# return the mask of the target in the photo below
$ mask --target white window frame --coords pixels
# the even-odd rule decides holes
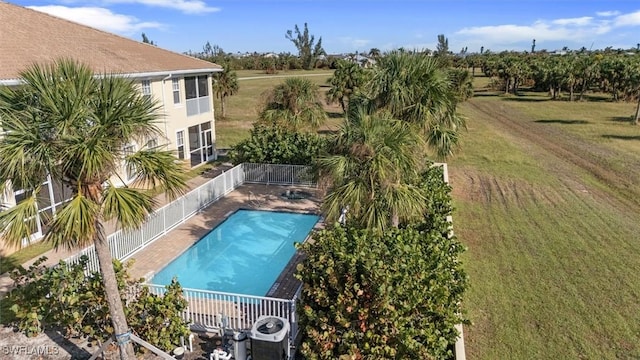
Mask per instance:
[[[146,146],[148,150],[151,150],[157,147],[158,147],[158,138],[156,137],[152,137],[154,138],[151,138],[147,141]]]
[[[210,78],[208,75],[196,75],[192,76],[184,77],[185,97],[185,104],[187,112],[187,117],[209,113],[213,110],[211,98]],[[190,98],[189,92],[187,88],[187,85],[192,79],[195,80],[195,96]],[[201,80],[204,80],[206,95],[203,95],[200,90]]]
[[[151,81],[149,80],[142,80],[141,83],[141,91],[144,96],[151,96],[152,94],[151,85]]]
[[[172,86],[173,102],[176,106],[181,104],[180,83],[180,79],[176,78],[172,78]]]
[[[127,184],[131,182],[135,179],[135,169],[131,166],[124,162],[123,167],[124,178],[125,184]],[[123,146],[123,152],[125,156],[133,153],[137,151],[137,148],[135,143],[128,143]]]
[[[176,156],[181,160],[187,159],[188,155],[188,153],[186,150],[185,141],[184,143],[185,137],[185,129],[180,129],[176,131]],[[180,156],[180,147],[182,147],[182,159]]]

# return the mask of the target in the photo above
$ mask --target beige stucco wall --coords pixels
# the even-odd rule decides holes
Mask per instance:
[[[176,149],[176,131],[184,130],[186,149],[185,160],[189,160],[188,137],[188,127],[210,121],[211,123],[213,141],[216,142],[214,113],[212,83],[212,76],[208,73],[207,78],[208,91],[210,102],[210,112],[191,116],[187,116],[184,75],[175,75],[170,78],[158,79],[153,79],[151,84],[153,97],[158,100],[161,105],[161,111],[163,114],[163,124],[160,126],[168,141],[168,147],[171,151]],[[178,78],[180,86],[180,104],[174,104],[173,99],[172,78]],[[201,75],[205,74],[189,74],[188,76]]]

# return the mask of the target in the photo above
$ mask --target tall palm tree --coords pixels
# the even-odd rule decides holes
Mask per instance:
[[[230,68],[229,64],[225,64],[223,67],[223,71],[215,74],[213,78],[213,91],[221,101],[221,117],[226,119],[226,98],[236,94],[239,88],[238,79],[237,73]]]
[[[427,138],[429,147],[435,151],[435,157],[442,158],[452,154],[458,140],[457,133],[465,124],[464,119],[456,113],[458,99],[447,72],[442,66],[438,60],[421,53],[412,53],[395,51],[379,59],[371,78],[364,86],[365,96],[375,108],[390,112],[393,118],[409,122],[416,125]]]
[[[392,226],[397,227],[401,221],[416,217],[423,213],[426,200],[420,188],[413,184],[421,168],[421,152],[415,150],[423,147],[421,136],[408,123],[394,119],[387,113],[372,113],[363,106],[352,102],[349,107],[348,114],[338,133],[333,139],[331,154],[318,159],[316,164],[320,182],[330,189],[322,206],[328,220],[335,221],[344,210],[348,209],[347,220],[356,225],[381,231]]]
[[[47,230],[44,239],[56,247],[79,248],[94,244],[98,258],[114,333],[123,335],[129,331],[115,275],[111,255],[104,228],[104,221],[115,221],[123,229],[137,228],[152,210],[153,198],[141,188],[159,185],[171,198],[180,194],[185,185],[182,169],[171,152],[143,147],[138,151],[131,153],[125,150],[125,146],[132,143],[144,144],[147,139],[161,136],[158,126],[159,115],[157,103],[141,94],[130,79],[106,75],[98,77],[87,67],[70,60],[59,60],[48,66],[34,65],[20,75],[25,84],[16,88],[0,88],[0,126],[5,132],[0,139],[0,191],[24,189],[27,196],[15,205],[0,212],[0,225],[3,240],[12,245],[20,245],[32,232],[38,217],[38,196],[46,176],[70,189],[70,198],[56,212],[53,217],[44,219]],[[113,182],[124,166],[135,172],[136,187],[119,187]],[[120,345],[121,359],[133,357],[133,347],[129,343]]]
[[[304,129],[317,130],[326,120],[327,116],[320,101],[319,87],[308,79],[300,77],[287,78],[287,80],[266,92],[264,107],[260,114],[260,119],[269,124],[277,124],[291,129],[295,131]]]

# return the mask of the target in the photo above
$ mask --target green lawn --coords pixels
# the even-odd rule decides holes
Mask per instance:
[[[309,80],[320,86],[320,90],[323,96],[327,89],[326,82],[331,76],[331,71],[324,70],[279,72],[275,74],[268,75],[261,71],[242,70],[237,72],[240,79],[238,93],[227,98],[226,117],[222,120],[219,100],[215,99],[216,115],[216,128],[217,148],[228,148],[247,138],[253,123],[257,120],[263,99],[263,94],[268,90],[281,83],[286,79],[281,76],[308,76]],[[338,112],[337,107],[326,105],[327,112]],[[248,77],[265,77],[267,78],[241,80]],[[327,125],[331,128],[335,128],[334,120]]]
[[[449,162],[456,209],[454,220],[456,233],[468,247],[464,260],[471,284],[464,306],[473,325],[465,328],[467,354],[469,359],[640,359],[640,227],[638,202],[628,200],[629,195],[640,199],[640,129],[619,120],[632,114],[633,104],[545,101],[543,95],[530,95],[523,98],[484,96],[475,98],[460,108],[467,118],[469,130],[463,134],[461,153]]]

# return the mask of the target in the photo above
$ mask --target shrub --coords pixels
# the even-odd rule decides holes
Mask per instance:
[[[316,134],[295,132],[281,127],[263,124],[256,124],[252,130],[250,137],[236,145],[231,151],[229,155],[232,162],[237,164],[242,162],[259,163],[283,164],[311,165],[314,159],[320,154],[326,143],[325,139]]]
[[[11,276],[16,285],[7,298],[12,304],[11,310],[16,317],[11,324],[28,336],[34,336],[47,329],[58,328],[68,337],[85,337],[91,339],[102,339],[113,335],[113,329],[100,273],[85,274],[88,259],[85,255],[77,264],[69,265],[62,261],[57,266],[48,268],[42,265],[47,257],[40,258],[27,269],[20,267],[12,272]],[[128,272],[131,263],[123,264],[115,259],[114,266],[122,299],[126,305],[125,312],[132,331],[142,338],[162,349],[169,351],[180,345],[180,337],[189,335],[188,323],[182,320],[181,315],[187,306],[180,286],[175,280],[168,286],[164,297],[150,294],[148,288],[143,286],[140,280],[132,280]]]
[[[462,322],[460,302],[467,283],[458,258],[463,249],[462,245],[453,238],[446,237],[437,229],[422,231],[415,229],[394,229],[378,236],[367,230],[338,227],[314,235],[314,241],[299,246],[307,256],[297,275],[303,282],[302,298],[300,306],[300,322],[304,335],[301,352],[308,359],[373,359],[440,359],[452,356],[450,345],[456,342],[458,334],[454,326]]]

